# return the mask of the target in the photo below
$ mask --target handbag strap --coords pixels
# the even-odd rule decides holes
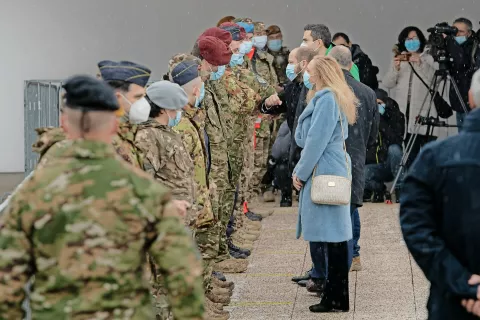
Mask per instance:
[[[432,89],[430,87],[417,72],[413,66],[411,62],[408,62],[413,72],[417,77],[429,91],[432,96],[434,95],[434,93]]]

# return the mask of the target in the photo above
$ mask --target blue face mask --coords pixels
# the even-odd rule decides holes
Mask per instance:
[[[253,42],[251,41],[245,41],[241,43],[239,50],[240,53],[244,55],[250,53],[253,47]]]
[[[292,81],[297,77],[297,74],[295,72],[295,64],[288,64],[286,70],[286,75],[289,80]]]
[[[278,40],[280,39],[276,40],[269,40],[267,44],[268,48],[272,51],[277,52],[281,50],[282,46],[282,40]]]
[[[385,110],[386,105],[384,104],[378,104],[379,112],[382,116],[383,114],[384,116]]]
[[[200,90],[200,94],[199,97],[196,98],[195,107],[198,108],[199,108],[201,103],[203,100],[205,95],[205,91],[204,84],[202,84],[202,86]]]
[[[312,90],[313,88],[313,84],[311,84],[310,80],[310,76],[307,71],[305,71],[303,76],[303,80],[304,84],[305,85],[307,89]]]
[[[421,45],[420,40],[418,39],[411,39],[405,41],[405,48],[410,52],[416,52],[420,49]]]
[[[216,81],[220,79],[223,75],[224,75],[226,66],[219,66],[217,72],[212,72],[210,76],[210,80]]]
[[[240,65],[242,65],[244,61],[244,55],[240,53],[236,53],[232,55],[230,63],[230,66],[233,67]]]
[[[258,49],[263,50],[267,44],[268,39],[266,35],[264,36],[256,36],[252,38],[252,42],[254,46]]]
[[[176,114],[176,118],[171,119],[167,112],[168,119],[169,117],[168,126],[170,127],[174,127],[178,125],[182,117],[182,111],[178,110]]]
[[[461,45],[467,41],[467,37],[465,36],[459,36],[455,37],[456,42],[460,45]]]

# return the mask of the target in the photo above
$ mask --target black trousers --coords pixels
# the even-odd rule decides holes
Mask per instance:
[[[335,309],[348,310],[349,308],[349,285],[348,278],[349,274],[348,251],[348,241],[338,243],[327,243],[328,259],[328,279],[326,285],[324,298],[334,305]]]

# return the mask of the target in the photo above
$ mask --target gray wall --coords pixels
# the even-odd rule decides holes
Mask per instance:
[[[383,74],[391,58],[391,48],[401,28],[407,25],[414,24],[424,29],[437,22],[465,15],[477,21],[480,17],[480,0],[338,0],[334,1],[300,0],[134,0],[1,0],[0,23],[1,48],[0,53],[1,76],[0,81],[0,172],[19,172],[24,170],[23,121],[23,81],[30,79],[63,79],[75,73],[96,73],[96,61],[104,59],[125,59],[144,63],[154,70],[153,78],[160,79],[170,55],[190,49],[195,38],[206,28],[216,23],[220,17],[227,15],[248,16],[256,20],[262,20],[267,24],[279,24],[284,30],[286,44],[292,47],[300,45],[304,25],[308,23],[325,23],[334,31],[344,31],[369,54],[374,62],[380,66]]]

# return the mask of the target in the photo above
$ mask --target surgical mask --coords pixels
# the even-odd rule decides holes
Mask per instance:
[[[465,36],[459,36],[455,37],[456,42],[460,45],[461,45],[467,41],[467,37]]]
[[[288,64],[286,70],[286,75],[289,80],[292,81],[296,78],[298,74],[296,73],[295,72],[295,64]]]
[[[138,100],[134,103],[132,104],[123,94],[121,95],[125,100],[126,102],[130,104],[130,111],[128,115],[129,121],[134,124],[138,124],[147,121],[149,117],[151,109],[151,106],[148,101],[144,98],[142,98]]]
[[[405,41],[405,48],[410,52],[416,52],[420,49],[421,45],[421,44],[419,39],[410,39]]]
[[[306,71],[305,71],[303,76],[303,80],[304,84],[305,85],[307,89],[312,90],[313,88],[313,84],[311,84],[310,80],[310,76],[308,72]]]
[[[378,104],[379,112],[382,116],[383,114],[384,116],[385,110],[386,105],[384,104]]]
[[[300,46],[301,47],[306,47],[309,45],[307,43],[303,41]]]
[[[270,40],[267,42],[268,48],[272,51],[277,52],[281,50],[282,46],[282,40],[278,39],[276,40]]]
[[[210,76],[210,80],[216,81],[218,80],[224,75],[226,66],[219,66],[217,72],[211,72]]]
[[[169,117],[168,126],[170,127],[174,127],[178,125],[182,117],[182,111],[177,111],[176,116],[175,118],[170,118],[169,114],[167,112],[168,119]]]
[[[264,36],[256,36],[252,38],[252,42],[255,47],[261,50],[263,50],[265,47],[267,43],[268,39],[266,35]]]
[[[252,49],[253,45],[252,41],[245,41],[241,43],[239,50],[240,53],[244,55],[250,53],[250,52]]]
[[[232,67],[239,66],[237,65],[242,65],[244,62],[244,55],[240,53],[234,53],[231,58],[230,65]]]
[[[196,98],[195,107],[198,108],[199,108],[201,103],[203,100],[205,95],[205,91],[204,84],[202,84],[202,86],[200,90],[200,94],[199,97]]]

